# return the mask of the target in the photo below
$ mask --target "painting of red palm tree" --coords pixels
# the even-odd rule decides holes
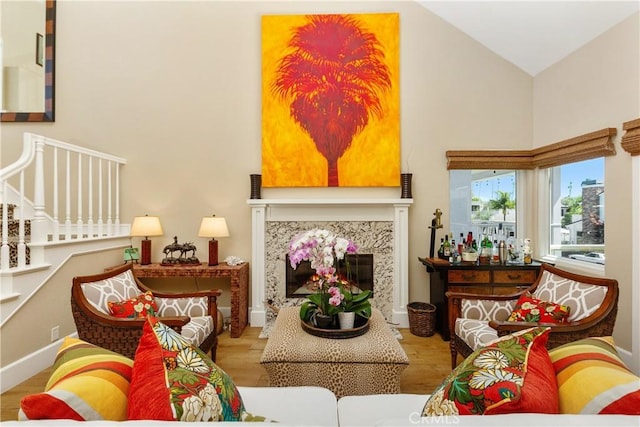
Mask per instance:
[[[299,16],[263,16],[263,185],[267,187],[318,186],[397,186],[399,182],[398,14],[379,14],[359,15],[328,14]]]

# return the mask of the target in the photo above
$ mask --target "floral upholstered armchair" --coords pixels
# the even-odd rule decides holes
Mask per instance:
[[[147,314],[155,315],[165,324],[178,332],[191,343],[206,353],[211,351],[211,358],[215,361],[217,345],[217,298],[220,294],[220,290],[211,290],[182,293],[160,293],[147,288],[134,276],[132,264],[126,264],[119,268],[95,275],[74,277],[72,286],[71,307],[78,334],[80,339],[118,353],[130,358],[134,357],[146,318]]]
[[[551,348],[587,337],[612,335],[617,314],[618,294],[618,281],[611,279],[592,277],[571,273],[543,263],[537,279],[530,287],[517,293],[506,295],[480,295],[464,293],[447,292],[451,336],[450,347],[452,369],[456,366],[458,352],[464,357],[469,356],[474,350],[487,345],[501,336],[535,326],[547,326],[551,328],[547,346]]]

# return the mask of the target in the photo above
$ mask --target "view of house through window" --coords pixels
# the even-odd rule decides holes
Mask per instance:
[[[550,237],[550,254],[556,256],[597,264],[605,264],[604,250],[605,246],[604,226],[605,214],[604,158],[598,158],[554,167],[550,171],[550,194],[551,198]]]
[[[516,224],[516,170],[450,170],[450,219],[451,228],[450,232],[456,240],[462,235],[466,237],[470,231],[479,244],[483,236],[487,235],[491,241],[508,240],[511,231],[517,239]]]

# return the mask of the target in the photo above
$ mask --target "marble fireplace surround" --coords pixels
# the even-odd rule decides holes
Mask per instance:
[[[360,248],[359,253],[374,253],[374,296],[371,304],[380,310],[387,320],[402,328],[409,328],[406,306],[408,301],[408,211],[413,199],[368,198],[364,199],[251,199],[247,201],[252,213],[252,248],[250,326],[265,326],[276,314],[266,306],[269,299],[277,307],[298,305],[303,299],[285,297],[285,257],[289,241],[296,233],[313,228],[326,228],[353,240]]]

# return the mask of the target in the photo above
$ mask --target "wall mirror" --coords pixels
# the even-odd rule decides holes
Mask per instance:
[[[56,0],[23,0],[19,1],[0,1],[0,83],[0,122],[49,122],[54,121],[55,23]]]

